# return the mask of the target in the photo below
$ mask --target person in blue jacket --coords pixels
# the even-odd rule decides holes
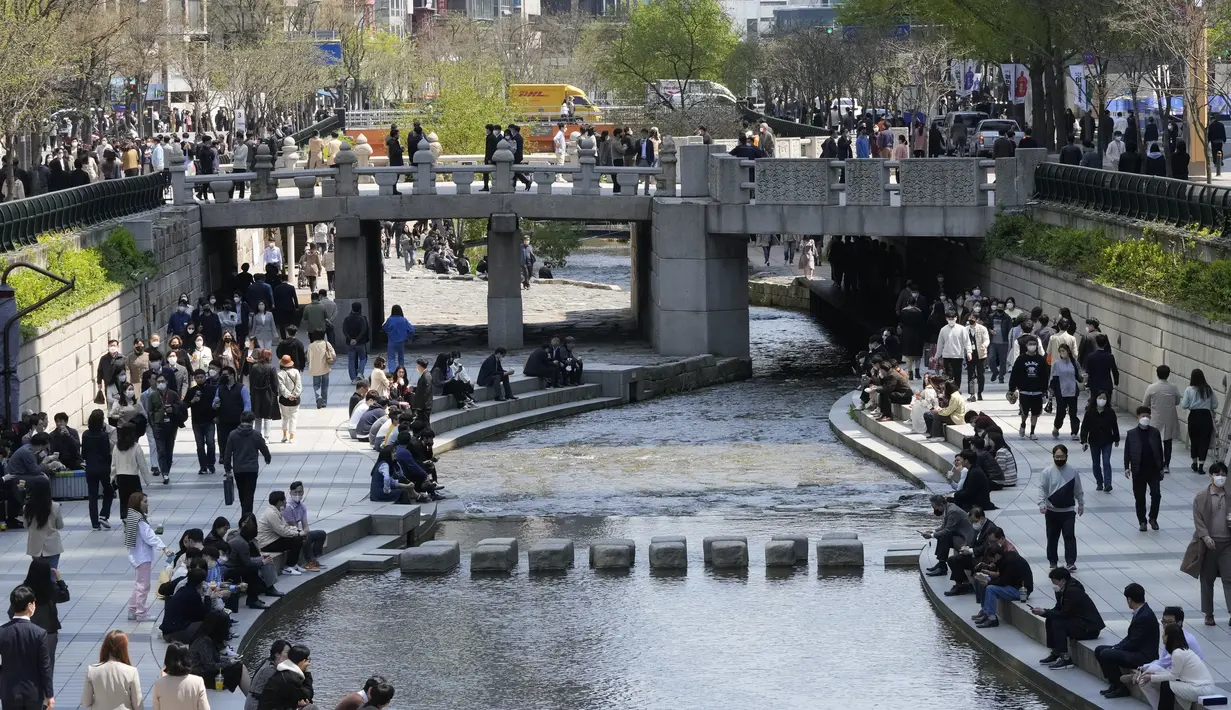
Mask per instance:
[[[404,353],[406,343],[414,338],[414,327],[404,316],[400,305],[393,305],[390,315],[382,327],[388,339],[388,354],[386,366],[390,371],[396,371],[397,367],[405,365]]]
[[[168,321],[167,330],[168,336],[173,335],[185,336],[187,327],[191,320],[191,311],[187,294],[181,294],[176,308],[172,313]]]

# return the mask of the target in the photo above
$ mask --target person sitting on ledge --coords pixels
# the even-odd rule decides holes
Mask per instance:
[[[993,533],[1002,534],[997,525],[986,518],[986,514],[977,505],[969,510],[968,517],[975,534],[974,538],[951,554],[947,559],[951,579],[955,586],[944,592],[945,596],[956,596],[970,593],[974,589],[972,579],[975,562],[984,558],[989,542],[989,538]]]
[[[881,422],[893,421],[893,404],[903,405],[910,404],[914,394],[909,382],[906,372],[899,367],[897,361],[891,358],[881,360],[879,364],[879,372],[878,383],[873,386],[877,401],[876,421]]]
[[[347,694],[335,706],[334,710],[358,710],[362,706],[374,703],[373,690],[379,686],[387,686],[392,694],[392,686],[388,686],[386,679],[382,676],[376,675],[367,679],[364,684],[362,690]]]
[[[536,377],[543,381],[543,385],[547,388],[554,388],[560,384],[560,367],[552,358],[552,344],[544,343],[541,347],[530,354],[523,368],[523,374],[530,377]]]
[[[360,415],[356,425],[356,437],[362,440],[367,440],[372,431],[373,425],[381,418],[385,416],[386,411],[385,409],[386,403],[370,392],[368,401],[369,407]]]
[[[285,552],[285,556],[282,575],[302,575],[305,570],[298,563],[307,532],[287,523],[284,518],[283,511],[286,505],[286,493],[280,490],[270,491],[268,499],[269,505],[258,518],[258,531],[256,542],[262,552]]]
[[[1050,610],[1031,606],[1031,613],[1045,619],[1047,644],[1051,651],[1047,657],[1038,662],[1043,665],[1047,665],[1052,669],[1063,669],[1075,666],[1069,655],[1069,641],[1090,640],[1097,639],[1105,624],[1095,604],[1086,592],[1082,584],[1065,568],[1053,567],[1048,575],[1055,590],[1056,605]]]
[[[550,260],[546,260],[540,268],[538,272],[538,279],[552,279],[554,278],[552,270],[553,264]]]
[[[366,379],[360,378],[354,384],[355,390],[350,399],[348,409],[348,416],[353,416],[357,407],[365,400],[369,390],[369,384]]]
[[[996,510],[995,506],[990,499],[990,486],[986,472],[978,466],[976,453],[969,449],[963,449],[954,459],[954,465],[947,477],[953,490],[952,501],[967,512],[974,506],[978,506],[985,510]]]
[[[1122,668],[1135,668],[1143,666],[1157,659],[1160,639],[1160,627],[1156,616],[1145,600],[1145,590],[1140,584],[1130,583],[1123,589],[1128,608],[1133,611],[1127,635],[1116,645],[1100,645],[1095,650],[1095,657],[1109,686],[1100,693],[1105,697],[1111,699],[1131,696],[1129,689],[1122,680]]]
[[[507,353],[506,348],[500,347],[481,364],[476,381],[479,387],[497,387],[495,401],[503,401],[507,399],[517,399],[512,392],[509,377],[515,372],[503,368],[502,360]],[[501,388],[503,388],[503,396],[501,396]]]
[[[981,611],[973,617],[977,628],[993,628],[999,626],[997,611],[998,600],[1025,601],[1033,590],[1032,574],[1028,563],[1017,551],[1007,550],[1000,546],[989,546],[987,552],[994,567],[977,575],[976,579],[984,585]]]
[[[935,438],[944,438],[944,425],[960,425],[964,423],[966,407],[966,402],[958,387],[953,381],[949,380],[944,383],[944,405],[923,414],[927,428],[926,441]]]
[[[362,400],[358,402],[352,411],[348,423],[348,428],[351,438],[358,439],[360,438],[358,430],[359,424],[363,417],[372,406],[376,406],[379,398],[376,392],[369,390],[365,394]]]
[[[410,504],[417,496],[414,484],[406,480],[401,476],[399,467],[394,458],[394,450],[391,446],[380,449],[376,463],[372,469],[371,474],[370,501],[375,502],[390,502],[402,504]]]
[[[1188,648],[1204,661],[1204,655],[1197,636],[1182,626],[1185,617],[1183,609],[1177,606],[1169,606],[1164,608],[1162,615],[1161,626],[1164,632],[1167,626],[1174,625],[1183,629],[1183,634]],[[1171,669],[1173,665],[1173,659],[1169,649],[1167,650],[1164,637],[1157,660],[1142,667],[1139,672],[1158,673]],[[1134,683],[1138,680],[1136,672],[1130,677]],[[1124,682],[1130,682],[1122,676]]]
[[[278,664],[274,674],[270,677],[261,693],[258,710],[295,710],[306,707],[311,704],[314,694],[311,674],[308,670],[310,662],[310,649],[306,646],[298,644],[291,646],[287,659]]]
[[[1151,706],[1159,710],[1188,709],[1201,704],[1193,702],[1204,696],[1220,694],[1194,636],[1177,624],[1163,623],[1162,630],[1163,648],[1158,662],[1149,664],[1137,672],[1127,677],[1138,683]],[[1165,668],[1160,666],[1165,656],[1167,664]]]
[[[202,594],[202,586],[207,576],[207,570],[198,567],[188,570],[185,580],[166,601],[163,618],[159,628],[162,632],[164,640],[171,642],[191,642],[204,620],[212,609],[212,599]]]
[[[563,363],[565,384],[576,385],[581,385],[584,368],[584,362],[575,355],[576,341],[574,337],[568,336],[563,339],[563,345],[557,349],[557,358]]]
[[[933,539],[937,541],[936,552],[937,564],[926,570],[927,576],[941,576],[947,573],[947,559],[951,549],[959,549],[975,538],[975,532],[965,511],[940,494],[935,494],[929,497],[934,516],[942,517],[941,525],[934,530],[921,531],[921,535],[926,539]]]
[[[481,280],[486,280],[488,277],[488,259],[487,255],[483,255],[475,268],[475,272]]]

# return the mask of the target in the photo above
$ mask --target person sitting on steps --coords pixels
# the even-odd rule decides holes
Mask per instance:
[[[942,518],[941,525],[934,530],[919,531],[925,539],[933,539],[937,541],[936,552],[937,564],[926,570],[927,576],[941,576],[947,573],[947,559],[951,549],[960,549],[975,538],[975,532],[965,511],[941,494],[934,494],[929,498],[934,516]]]
[[[530,354],[523,368],[523,375],[539,378],[545,388],[553,388],[560,385],[560,365],[552,357],[553,348],[551,344],[546,343]]]
[[[1042,665],[1047,665],[1052,669],[1062,669],[1074,666],[1069,654],[1070,641],[1091,640],[1098,638],[1105,624],[1095,605],[1080,582],[1074,578],[1069,570],[1061,567],[1053,567],[1048,575],[1055,590],[1056,604],[1050,610],[1031,606],[1031,613],[1044,618],[1048,645],[1051,650],[1048,656],[1038,661]]]
[[[1156,616],[1145,600],[1145,590],[1139,583],[1129,583],[1124,590],[1124,597],[1132,615],[1127,635],[1115,645],[1100,645],[1095,650],[1095,657],[1109,686],[1101,692],[1102,696],[1109,699],[1129,697],[1131,692],[1121,679],[1121,668],[1136,668],[1157,660],[1160,637],[1160,627]]]
[[[495,401],[503,401],[507,399],[519,399],[513,394],[509,379],[510,375],[514,374],[514,370],[507,370],[503,368],[502,360],[508,352],[502,347],[498,347],[481,365],[476,381],[479,387],[497,387]],[[504,391],[502,396],[501,387]]]

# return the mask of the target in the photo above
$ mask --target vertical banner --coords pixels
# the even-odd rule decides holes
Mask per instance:
[[[9,396],[6,405],[5,421],[10,427],[17,420],[21,398],[20,389],[20,381],[18,377],[18,365],[20,342],[20,327],[15,323],[8,333],[8,359],[4,366],[8,371]],[[0,285],[0,330],[9,321],[15,317],[18,309],[13,289],[7,285]]]
[[[1070,65],[1068,69],[1070,77],[1075,86],[1073,103],[1075,107],[1084,110],[1089,110],[1089,104],[1087,88],[1087,79],[1085,73],[1085,67],[1082,65]]]
[[[1019,104],[1025,103],[1029,86],[1029,72],[1026,66],[1021,64],[1002,64],[1001,68],[1005,83],[1008,88],[1008,96],[1010,103]]]
[[[969,96],[975,88],[975,62],[972,60],[953,60],[951,64],[951,69],[954,81],[956,94],[961,97]]]

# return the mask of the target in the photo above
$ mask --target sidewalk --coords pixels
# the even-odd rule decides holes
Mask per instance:
[[[1069,448],[1069,462],[1080,471],[1086,511],[1075,523],[1078,552],[1076,577],[1082,582],[1108,625],[1096,644],[1114,644],[1122,637],[1130,615],[1121,590],[1132,581],[1144,586],[1149,604],[1160,617],[1164,606],[1177,605],[1186,611],[1185,628],[1199,636],[1204,655],[1218,684],[1231,690],[1231,625],[1219,583],[1215,584],[1215,616],[1218,626],[1203,626],[1198,581],[1179,571],[1180,561],[1192,534],[1192,502],[1197,492],[1208,484],[1208,477],[1191,472],[1188,447],[1176,439],[1170,473],[1163,481],[1158,531],[1139,532],[1131,483],[1124,475],[1123,446],[1113,449],[1114,488],[1110,494],[1096,491],[1089,452],[1082,452],[1080,443],[1070,440],[1067,423],[1058,439],[1051,438],[1053,415],[1044,414],[1039,421],[1036,442],[1018,435],[1019,419],[1016,406],[1006,402],[1006,385],[988,384],[984,401],[968,403],[968,409],[986,412],[1001,426],[1022,470],[1024,460],[1035,479],[1021,479],[1016,487],[993,493],[993,502],[1000,508],[989,514],[1033,567],[1035,591],[1030,600],[1036,606],[1050,607],[1054,602],[1047,576],[1044,519],[1038,510],[1037,476],[1051,463],[1051,447],[1060,442]],[[1010,649],[1033,643],[1038,659],[1048,654],[1046,648],[1005,623],[998,628],[974,630],[995,644]],[[939,597],[966,618],[978,611],[973,596]],[[1037,667],[1040,673],[1050,674],[1064,686],[1077,681],[1081,671],[1053,671]],[[1121,411],[1118,418],[1121,436],[1137,424],[1135,415]],[[938,593],[951,586],[947,577],[923,578]],[[956,447],[936,440],[929,445],[951,457]],[[898,463],[918,467],[918,461],[897,449]],[[869,425],[909,432],[909,425],[898,423]],[[924,436],[910,433],[907,438],[921,443]],[[1063,564],[1063,541],[1059,557]]]

